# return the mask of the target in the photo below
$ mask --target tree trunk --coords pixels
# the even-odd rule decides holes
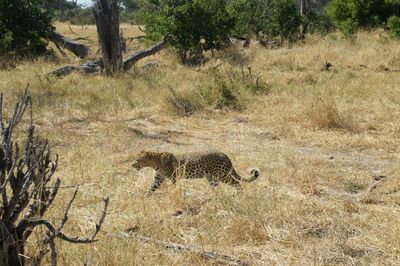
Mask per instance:
[[[94,9],[94,14],[97,30],[99,42],[101,48],[102,54],[101,64],[102,70],[106,75],[113,75],[123,70],[122,52],[120,39],[118,9],[117,0],[97,0],[97,8]]]
[[[307,4],[308,6],[307,0],[300,0],[300,14],[302,17],[306,16],[308,12],[307,11]],[[302,38],[306,37],[305,36],[307,26],[304,24],[307,23],[303,21],[300,26],[300,33]]]
[[[7,225],[2,222],[0,226],[1,227],[0,232],[0,238],[2,241],[0,251],[0,265],[5,266],[21,266],[25,265],[25,258],[19,254],[24,254],[23,246],[23,242],[15,231],[13,224]]]
[[[253,34],[254,30],[254,23],[253,19],[250,19],[248,23],[246,37],[246,39],[243,45],[244,47],[248,47],[250,46],[251,38]]]
[[[57,45],[70,51],[76,55],[82,58],[86,57],[88,55],[90,51],[89,47],[86,46],[76,41],[68,39],[59,33],[58,32],[54,32],[54,33],[48,36],[47,39],[53,42]]]

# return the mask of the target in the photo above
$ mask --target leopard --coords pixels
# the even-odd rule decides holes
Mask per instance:
[[[138,155],[136,160],[132,163],[132,167],[139,171],[143,168],[150,167],[156,171],[150,188],[145,195],[149,195],[157,190],[166,179],[170,179],[174,185],[176,182],[177,178],[188,179],[197,179],[205,177],[211,186],[214,187],[218,186],[220,182],[236,187],[237,189],[241,189],[240,182],[254,182],[260,175],[259,170],[255,168],[250,171],[250,176],[247,178],[242,178],[236,171],[229,156],[222,152],[216,151],[193,152],[180,155],[175,155],[169,152],[144,151],[143,149]]]

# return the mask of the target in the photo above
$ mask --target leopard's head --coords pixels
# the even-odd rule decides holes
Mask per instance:
[[[152,167],[156,168],[156,166],[155,157],[156,157],[154,152],[142,151],[141,151],[138,155],[136,160],[132,163],[132,167],[133,167],[138,170],[139,170],[145,167]]]
[[[132,163],[132,167],[133,167],[138,170],[139,170],[145,167],[151,167],[156,170],[158,170],[163,167],[170,164],[172,160],[174,160],[175,157],[170,153],[164,152],[141,151],[138,155],[136,160]]]

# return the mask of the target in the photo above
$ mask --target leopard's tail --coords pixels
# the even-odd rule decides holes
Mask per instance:
[[[252,182],[256,180],[260,175],[260,173],[258,169],[252,169],[250,172],[250,177],[248,178],[243,178],[234,171],[233,174],[234,178],[239,181],[248,182]]]

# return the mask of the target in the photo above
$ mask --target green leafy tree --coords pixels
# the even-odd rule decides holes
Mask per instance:
[[[11,49],[12,40],[12,32],[10,31],[0,22],[0,55],[8,53]]]
[[[338,27],[344,34],[352,34],[360,27],[375,27],[384,24],[388,18],[394,15],[399,15],[400,11],[400,0],[332,0],[327,9],[327,13],[332,19],[336,27]]]
[[[269,35],[274,36],[280,36],[291,41],[295,40],[298,36],[299,32],[299,27],[301,23],[301,18],[296,0],[271,0],[264,25],[265,32]]]
[[[388,19],[387,24],[388,28],[391,36],[395,38],[400,38],[400,17],[396,16],[392,16]]]
[[[231,11],[237,18],[237,22],[235,26],[235,33],[239,35],[248,34],[251,29],[257,35],[260,31],[271,37],[277,37],[279,36],[285,39],[293,40],[298,37],[300,22],[301,24],[301,18],[296,0],[234,0],[229,3]]]
[[[241,36],[248,33],[249,28],[253,30],[253,33],[258,33],[256,32],[262,31],[265,23],[266,16],[266,12],[268,8],[269,0],[234,0],[229,2],[229,6],[230,12],[235,15],[236,21],[234,33]]]
[[[0,43],[7,43],[7,46],[1,48],[1,53],[11,53],[21,55],[36,55],[44,53],[46,50],[47,43],[44,38],[53,31],[53,27],[51,26],[52,18],[49,12],[42,10],[39,5],[43,1],[35,0],[0,0],[0,34]]]
[[[201,57],[203,50],[218,49],[223,46],[235,24],[234,19],[228,11],[227,6],[227,0],[161,0],[157,1],[152,1],[152,7],[145,17],[146,33],[149,39],[154,41],[159,40],[165,34],[170,33],[174,35],[174,40],[172,44],[177,47],[182,60],[185,61],[188,59]]]

